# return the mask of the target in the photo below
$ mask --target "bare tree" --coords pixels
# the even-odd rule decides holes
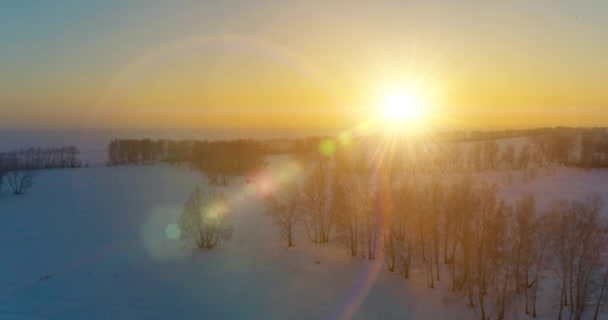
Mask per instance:
[[[195,244],[200,248],[211,249],[221,241],[227,241],[231,238],[233,230],[232,221],[232,211],[224,195],[213,191],[205,192],[198,187],[190,193],[184,205],[183,210],[179,218],[179,226],[181,230],[181,239],[186,242]]]
[[[495,140],[489,140],[484,142],[483,147],[483,158],[485,163],[485,167],[491,169],[496,169],[498,165],[499,161],[499,156],[500,148],[498,144],[497,144]]]
[[[0,154],[0,194],[2,191],[3,184],[4,180],[4,177],[6,173],[4,157],[4,155]]]
[[[524,309],[526,314],[532,313],[533,318],[537,316],[536,304],[538,292],[540,277],[546,266],[548,259],[546,250],[550,241],[549,237],[549,233],[541,229],[541,226],[550,224],[546,214],[537,214],[535,196],[532,194],[527,194],[516,202],[514,216],[514,240],[515,244],[514,248],[515,278],[515,292],[520,293],[523,289],[524,297]]]
[[[413,217],[415,192],[414,191],[415,185],[411,183],[406,182],[401,185],[393,189],[392,193],[393,205],[391,213],[390,223],[388,233],[388,243],[387,258],[391,260],[399,260],[401,272],[406,279],[409,278],[409,270],[412,260],[412,252],[414,233],[414,221]]]
[[[13,193],[17,195],[20,195],[26,192],[29,188],[33,186],[34,171],[26,166],[24,162],[19,156],[17,152],[11,152],[8,157],[4,161],[6,169],[6,177],[9,185]]]
[[[528,302],[529,275],[532,261],[532,240],[536,229],[535,212],[535,198],[533,194],[528,194],[516,202],[515,217],[515,240],[516,244],[515,249],[515,292],[519,293],[522,288],[525,290],[526,303],[525,310],[527,315],[529,313]]]
[[[526,143],[519,151],[516,161],[518,169],[527,169],[529,165],[531,158],[530,143]]]
[[[301,197],[301,208],[303,211],[303,218],[309,239],[315,243],[325,243],[329,242],[334,220],[334,215],[336,207],[336,202],[333,194],[335,183],[331,178],[327,162],[320,160],[312,170],[312,171],[307,177],[302,188]]]
[[[597,300],[593,318],[595,320],[597,320],[599,315],[600,310],[600,306],[604,303],[604,296],[605,290],[608,285],[608,267],[605,267],[606,269],[604,273],[603,279],[601,280],[600,291]]]
[[[351,256],[357,256],[360,249],[359,244],[362,227],[362,218],[357,203],[358,201],[359,187],[356,181],[356,177],[353,171],[345,172],[341,170],[337,170],[334,179],[335,186],[334,190],[334,194],[336,205],[335,221],[337,228],[339,238],[348,246]]]
[[[279,227],[282,238],[287,241],[287,246],[290,247],[294,245],[294,229],[300,219],[299,208],[299,188],[297,184],[293,183],[286,183],[280,185],[279,189],[274,194],[267,197],[266,200],[267,213],[272,217],[274,224]]]
[[[589,299],[594,296],[597,287],[592,285],[597,275],[603,273],[603,268],[600,263],[601,253],[605,250],[606,240],[606,219],[600,216],[602,205],[602,199],[596,194],[584,201],[570,201],[564,200],[553,203],[550,209],[551,233],[553,237],[552,242],[552,250],[557,260],[557,270],[561,279],[560,304],[557,319],[561,319],[564,312],[564,307],[568,307],[570,318],[581,319],[586,309]]]
[[[476,205],[475,183],[471,176],[466,176],[451,187],[447,197],[445,215],[452,215],[451,235],[449,243],[449,253],[447,261],[451,264],[452,286],[452,291],[459,291],[466,288],[467,283],[469,282],[472,244],[472,219]],[[469,295],[470,305],[473,305],[472,295]]]
[[[490,251],[491,266],[494,278],[494,292],[496,304],[497,320],[504,320],[506,313],[507,303],[513,270],[512,253],[514,251],[513,230],[513,225],[510,218],[513,214],[513,208],[502,199],[491,222],[490,238],[492,242],[488,244]]]
[[[372,185],[371,181],[367,179],[366,184],[371,187],[362,187],[359,192],[360,198],[360,205],[359,209],[361,210],[364,223],[363,233],[366,247],[367,249],[367,259],[372,260],[376,258],[377,242],[381,232],[381,223],[382,207],[381,200],[375,199],[384,196],[378,189],[378,187]]]
[[[504,165],[506,169],[512,170],[515,169],[516,165],[516,155],[515,148],[513,144],[508,144],[503,151],[500,160]]]
[[[430,264],[431,278],[431,287],[434,287],[433,272],[433,262],[435,266],[435,276],[437,281],[440,281],[439,263],[440,247],[440,220],[442,216],[442,211],[444,207],[443,203],[444,199],[444,187],[439,177],[434,176],[429,186],[430,202],[429,210],[431,218],[432,248],[432,256]]]
[[[464,158],[465,154],[461,143],[455,142],[448,146],[447,151],[447,155],[446,157],[451,165],[451,170],[455,172],[460,170],[463,168]]]
[[[482,184],[479,188],[475,190],[476,205],[472,211],[470,217],[470,231],[469,240],[462,244],[471,247],[464,251],[466,273],[463,279],[467,289],[470,305],[474,306],[472,296],[476,296],[477,304],[481,314],[481,319],[485,320],[489,311],[487,298],[488,292],[488,288],[495,280],[498,269],[498,264],[493,264],[494,259],[498,257],[495,253],[496,248],[502,244],[497,242],[500,229],[504,227],[503,219],[497,219],[497,187],[494,185],[488,185]]]
[[[530,275],[531,282],[529,284],[531,292],[530,298],[532,317],[537,318],[537,303],[538,291],[540,284],[541,276],[551,264],[551,257],[547,249],[549,247],[551,239],[551,234],[540,228],[540,226],[548,226],[551,224],[550,217],[545,210],[544,212],[537,216],[535,225],[536,227],[535,232],[533,232],[531,256],[532,256],[532,262],[533,266]]]
[[[438,178],[434,177],[430,183],[416,183],[417,187],[413,192],[413,198],[410,199],[412,208],[410,215],[414,228],[408,232],[416,237],[417,243],[416,248],[420,250],[421,258],[427,272],[427,282],[430,288],[435,288],[435,278],[439,278],[438,268],[439,250],[439,218],[442,207],[443,194],[443,190]]]
[[[467,159],[469,167],[470,168],[474,170],[478,171],[482,170],[483,166],[483,147],[482,143],[478,142],[475,142],[470,148],[468,154],[468,159]]]
[[[16,169],[10,169],[6,174],[9,185],[11,189],[15,195],[19,195],[24,194],[27,190],[33,186],[34,171],[26,169],[22,170]]]

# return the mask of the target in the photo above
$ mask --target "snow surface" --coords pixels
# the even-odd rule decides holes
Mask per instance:
[[[192,249],[175,239],[174,226],[188,193],[197,185],[205,186],[204,178],[198,173],[165,165],[123,167],[97,167],[38,171],[34,187],[24,196],[14,196],[5,191],[0,197],[0,319],[346,319],[450,319],[479,318],[474,312],[444,289],[429,289],[421,276],[407,281],[397,274],[389,274],[381,259],[372,262],[349,256],[346,249],[337,244],[312,245],[301,231],[295,239],[296,247],[286,248],[269,218],[265,215],[262,202],[239,181],[224,189],[230,196],[235,208],[235,232],[231,241],[211,251]],[[501,188],[506,196],[517,196],[528,191],[537,191],[541,204],[555,197],[587,195],[593,190],[601,192],[608,200],[608,171],[559,170],[549,177],[542,174],[530,183],[516,181]],[[275,157],[271,162],[269,175],[277,177],[296,171],[288,157]]]

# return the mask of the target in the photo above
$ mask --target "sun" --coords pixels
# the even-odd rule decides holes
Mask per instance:
[[[406,92],[391,92],[385,96],[382,105],[382,110],[385,120],[392,122],[409,122],[422,116],[422,105],[420,100],[416,95]]]
[[[389,129],[393,130],[397,129],[400,131],[408,132],[417,131],[427,125],[427,117],[428,107],[424,101],[421,94],[415,91],[401,90],[395,90],[384,94],[380,100],[379,105],[378,116],[381,124],[385,125]]]

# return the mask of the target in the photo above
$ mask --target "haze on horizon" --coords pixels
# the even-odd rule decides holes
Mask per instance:
[[[359,1],[339,2],[309,1],[292,4],[282,1],[200,1],[118,1],[80,2],[59,0],[51,2],[12,1],[3,5],[0,15],[0,126],[6,128],[155,127],[274,128],[330,128],[356,125],[377,109],[379,96],[393,87],[408,86],[421,93],[434,113],[433,125],[476,127],[511,127],[564,125],[585,126],[608,126],[608,2],[604,1],[467,1]]]

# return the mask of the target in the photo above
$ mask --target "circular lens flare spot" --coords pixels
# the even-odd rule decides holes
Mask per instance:
[[[341,145],[346,146],[344,145],[349,145],[352,139],[351,134],[348,132],[344,132],[339,135],[338,139]]]
[[[180,236],[181,235],[181,231],[180,227],[176,224],[169,224],[165,230],[165,232],[168,238],[173,240],[177,240]]]
[[[319,149],[319,151],[323,156],[328,157],[334,154],[334,153],[336,149],[336,145],[334,141],[330,139],[325,139],[320,142]]]
[[[257,190],[256,186],[253,184],[247,184],[244,188],[244,194],[247,196],[253,196],[256,194]]]

